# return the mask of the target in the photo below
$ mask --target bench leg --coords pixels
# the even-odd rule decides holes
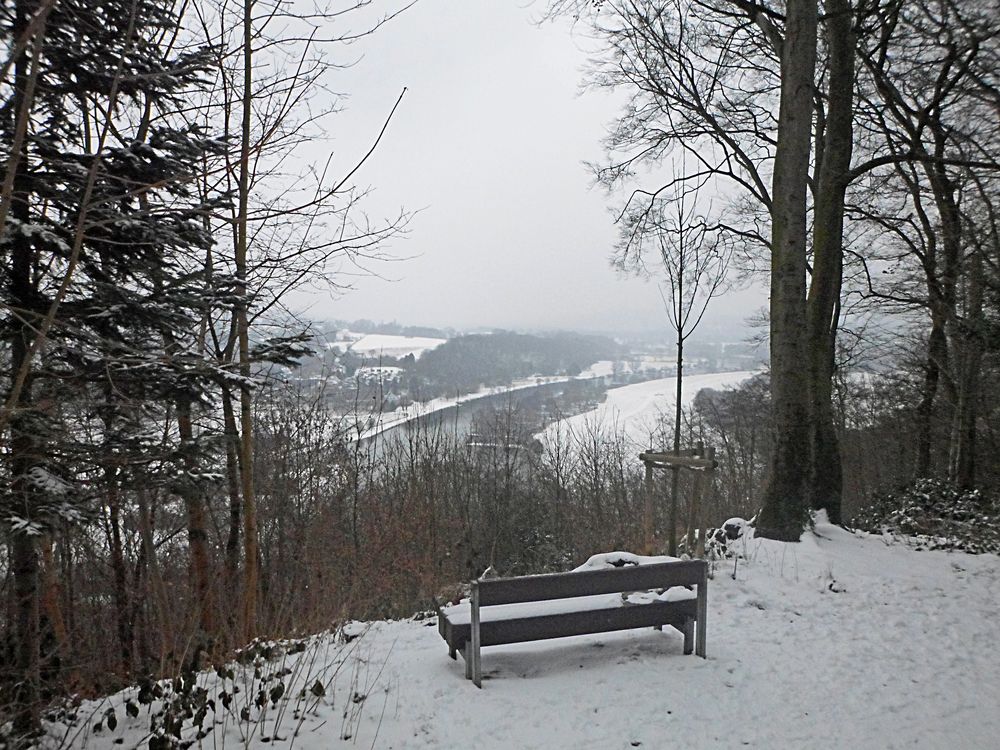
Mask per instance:
[[[457,660],[457,652],[455,648],[451,647],[449,647],[449,657],[453,660]]]
[[[706,646],[707,632],[707,566],[706,566],[697,590],[697,637],[696,654],[703,658],[707,658]]]
[[[481,652],[480,644],[478,642],[474,643],[470,640],[469,645],[471,653],[471,658],[469,662],[471,670],[471,678],[476,687],[482,688]]]
[[[683,652],[685,655],[689,655],[694,652],[695,629],[695,621],[691,618],[687,618],[684,622],[683,632],[684,638]]]
[[[470,599],[470,608],[471,620],[470,637],[472,672],[472,680],[478,688],[482,688],[481,657],[480,618],[479,587],[478,581],[473,581]]]
[[[480,655],[479,652],[475,652],[473,656],[473,675],[472,679],[474,684],[479,688],[482,688],[482,676]]]
[[[463,653],[465,664],[465,679],[472,679],[472,654],[471,656],[472,648],[471,641],[466,641],[464,646]]]

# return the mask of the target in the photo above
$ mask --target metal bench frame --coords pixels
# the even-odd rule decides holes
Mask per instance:
[[[438,613],[439,632],[448,644],[450,657],[455,659],[460,651],[466,663],[466,676],[478,687],[482,687],[481,647],[636,628],[672,626],[684,634],[684,653],[706,657],[708,563],[702,560],[690,560],[601,570],[473,581],[470,598],[471,620],[468,624],[451,622],[439,606]],[[482,621],[481,611],[483,607],[655,589],[667,589],[675,586],[697,586],[696,598],[669,602],[659,601],[624,605],[608,608]]]

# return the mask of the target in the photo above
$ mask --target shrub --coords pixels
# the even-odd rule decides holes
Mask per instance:
[[[1000,499],[985,494],[978,489],[958,490],[946,481],[935,479],[920,479],[898,490],[874,495],[870,504],[863,508],[850,522],[853,527],[874,533],[892,533],[912,538],[918,549],[960,550],[972,553],[1000,553]]]

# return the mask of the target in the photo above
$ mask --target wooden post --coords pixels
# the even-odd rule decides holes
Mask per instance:
[[[682,454],[679,444],[675,442],[674,457],[671,461],[672,476],[671,481],[671,499],[669,517],[669,531],[668,552],[669,556],[678,556],[678,547],[679,485]],[[693,451],[693,458],[700,459],[703,455],[703,444],[699,441]],[[690,530],[690,520],[691,506],[689,502],[689,522],[686,530]],[[695,492],[697,492],[698,477],[695,477]],[[691,550],[686,549],[689,555]],[[688,548],[691,542],[688,541]]]
[[[653,530],[654,526],[653,519],[653,466],[649,463],[645,461],[644,497],[643,516],[643,550],[644,554],[649,555],[653,554]]]
[[[480,688],[482,679],[481,668],[480,617],[479,594],[479,581],[473,581],[471,591],[470,605],[471,609],[471,663],[472,679],[475,685]]]
[[[686,530],[689,541],[687,552],[691,554],[691,540],[693,536],[699,510],[701,489],[700,472],[712,473],[716,467],[713,448],[705,449],[702,443],[698,441],[696,449],[677,450],[673,453],[655,452],[651,450],[642,453],[638,456],[645,466],[643,521],[643,552],[648,555],[653,553],[654,534],[653,475],[654,469],[668,469],[672,471],[671,494],[669,512],[667,542],[669,555],[676,556],[678,539],[678,513],[677,490],[680,469],[696,470],[700,474],[695,480],[694,495],[689,506]],[[703,555],[704,547],[704,535],[700,535],[698,545]]]
[[[667,554],[673,557],[677,556],[678,507],[679,500],[678,497],[679,489],[680,469],[677,465],[670,468],[672,472],[671,481],[671,490],[668,525],[668,547]]]
[[[703,557],[704,551],[704,542],[703,533],[699,533],[698,519],[701,514],[701,504],[703,492],[703,478],[700,471],[694,478],[692,497],[690,505],[686,533],[687,544],[686,551],[691,557]],[[703,458],[714,462],[715,448],[709,447],[703,450]],[[712,473],[709,469],[708,476],[710,485]],[[698,532],[698,541],[694,542],[694,536]]]
[[[685,529],[685,552],[691,557],[695,557],[695,533],[700,503],[702,478],[699,472],[693,479],[691,499],[688,506],[688,514]]]

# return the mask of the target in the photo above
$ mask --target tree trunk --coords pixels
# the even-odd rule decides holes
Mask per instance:
[[[40,724],[39,558],[34,535],[24,528],[13,530],[10,541],[14,610],[13,632],[15,645],[14,670],[20,676],[13,692],[13,729],[15,736],[25,736],[38,732]],[[15,515],[27,523],[37,523],[35,489],[28,485],[27,475],[41,451],[37,443],[39,426],[32,418],[32,381],[30,370],[15,398],[9,398],[9,439],[12,505]],[[10,299],[8,327],[11,333],[9,368],[12,384],[23,368],[30,368],[28,356],[36,322],[33,312],[39,307],[32,283],[31,267],[34,254],[29,237],[24,232],[14,232],[10,237]],[[22,140],[11,192],[10,215],[24,226],[29,226],[31,220],[26,139]],[[29,63],[28,54],[20,54],[14,64],[14,84],[13,113],[16,118],[26,118],[28,105]],[[27,29],[31,3],[16,2],[13,37],[18,39]]]
[[[150,656],[151,652],[149,641],[151,634],[148,620],[145,616],[148,612],[148,594],[150,590],[147,562],[144,548],[140,546],[137,556],[135,567],[132,574],[130,603],[128,617],[128,621],[132,637],[133,649],[132,662],[140,673],[147,672],[150,668],[151,660]]]
[[[957,397],[953,420],[949,460],[949,477],[959,489],[969,489],[974,486],[976,477],[976,427],[981,365],[984,353],[984,344],[982,335],[983,315],[983,291],[984,283],[982,258],[977,249],[972,249],[968,259],[966,301],[964,315],[958,324],[955,361],[958,369],[957,378]]]
[[[229,526],[226,545],[226,583],[227,595],[238,601],[239,586],[237,578],[240,556],[240,537],[242,509],[240,490],[240,472],[239,461],[240,439],[235,414],[232,397],[227,387],[223,386],[221,390],[221,398],[224,421],[224,434],[226,454],[226,474],[229,499]],[[231,616],[237,615],[234,608]],[[235,622],[231,619],[230,624],[235,626]]]
[[[153,520],[146,488],[138,487],[137,494],[138,524],[141,544],[146,563],[150,585],[152,591],[159,628],[160,650],[159,672],[165,671],[167,655],[171,650],[167,645],[169,639],[173,634],[168,606],[168,600],[165,584],[159,566],[153,535]],[[145,670],[146,665],[142,665]]]
[[[654,552],[653,546],[654,542],[654,493],[653,470],[651,465],[645,464],[643,487],[643,553],[651,556]]]
[[[953,353],[958,333],[957,291],[962,261],[962,219],[956,196],[959,187],[949,176],[946,167],[939,161],[923,165],[930,184],[939,223],[938,232],[940,241],[935,243],[936,256],[931,266],[932,274],[928,279],[929,294],[932,316],[932,326],[935,316],[944,333],[944,346],[938,340],[938,357],[939,385],[943,386],[945,396],[954,408],[958,400],[958,381],[960,374],[954,369],[960,365]],[[936,159],[943,159],[946,154],[946,132],[938,119],[930,124],[934,132],[935,146],[933,154]]]
[[[65,682],[71,690],[78,687],[80,683],[78,672],[74,664],[74,653],[63,613],[62,602],[62,591],[53,551],[53,543],[51,534],[44,534],[40,541],[40,551],[42,564],[40,577],[41,591],[41,611],[45,612],[57,643]]]
[[[822,158],[819,164],[814,206],[813,231],[813,270],[807,303],[806,323],[808,340],[810,453],[809,458],[809,501],[812,508],[826,508],[831,521],[838,524],[841,519],[842,472],[841,459],[832,403],[832,380],[835,368],[837,330],[842,279],[844,203],[853,148],[853,102],[855,75],[855,38],[850,0],[827,0],[825,24],[828,50],[827,112],[823,131]]]
[[[703,492],[703,480],[708,482],[710,487],[714,476],[714,472],[704,472],[704,478],[702,472],[695,472],[685,534],[686,541],[685,550],[690,557],[698,557],[697,549],[704,546],[702,540],[694,541],[699,528],[698,523],[701,510],[701,503]],[[704,457],[711,460],[715,458],[715,450],[712,446],[700,452]]]
[[[675,397],[675,411],[673,445],[674,454],[680,456],[682,405],[683,349],[683,328],[677,328],[677,366]],[[677,556],[677,544],[679,476],[679,469],[675,468],[671,471],[671,487],[668,550],[670,556]],[[678,289],[683,290],[682,282]],[[679,291],[678,297],[682,296]]]
[[[235,258],[237,286],[236,312],[240,372],[242,380],[240,387],[240,412],[241,424],[240,461],[244,526],[244,602],[243,613],[244,637],[249,640],[256,636],[257,624],[258,557],[259,551],[256,504],[253,479],[252,408],[250,379],[247,260],[248,242],[248,213],[252,103],[252,15],[254,0],[245,0],[243,24],[243,62],[242,123],[239,180],[239,201]]]
[[[132,624],[130,620],[130,610],[124,552],[122,543],[117,469],[109,464],[105,466],[105,476],[109,517],[109,541],[116,615],[116,622],[123,674],[126,677],[130,676],[133,665],[132,647],[133,643]]]
[[[194,485],[188,476],[181,480],[180,490],[185,505],[190,556],[190,575],[195,603],[198,609],[199,643],[196,647],[207,647],[209,639],[215,634],[214,599],[212,595],[212,567],[207,528],[206,508],[201,491]],[[184,456],[185,467],[189,475],[198,469],[192,453],[194,447],[194,437],[190,402],[184,397],[177,399],[177,418],[179,435]]]
[[[942,364],[946,359],[947,346],[943,320],[932,310],[932,320],[920,399],[915,413],[917,449],[914,474],[918,478],[931,476],[933,470],[932,459],[932,446],[933,442],[932,431],[934,405],[938,391]]]
[[[35,532],[29,527],[14,529],[10,541],[14,607],[15,671],[20,676],[14,691],[14,736],[29,736],[40,728],[40,703],[39,560]],[[32,488],[27,478],[41,451],[35,440],[36,431],[28,412],[31,408],[32,383],[30,375],[25,381],[15,405],[16,411],[10,421],[10,466],[12,477],[11,490],[15,517],[28,524],[38,524],[36,489]],[[25,361],[32,333],[30,325],[23,325],[11,345],[11,372],[17,372]],[[27,268],[21,264],[24,252],[21,241],[14,240],[14,290],[28,279]],[[17,216],[19,205],[15,203],[12,213]]]
[[[774,447],[768,482],[763,494],[763,507],[758,518],[757,533],[766,538],[797,541],[804,527],[809,474],[808,447],[810,443],[808,374],[801,364],[808,360],[803,322],[806,312],[806,193],[811,142],[817,24],[817,0],[789,0],[781,66],[782,80],[772,193],[770,340],[772,407],[774,415]]]
[[[11,565],[14,581],[15,617],[14,630],[16,639],[15,670],[20,677],[14,689],[14,735],[19,736],[28,736],[39,729],[40,715],[40,662],[38,581],[39,567],[37,552],[33,536],[23,532],[16,532],[11,542]]]

